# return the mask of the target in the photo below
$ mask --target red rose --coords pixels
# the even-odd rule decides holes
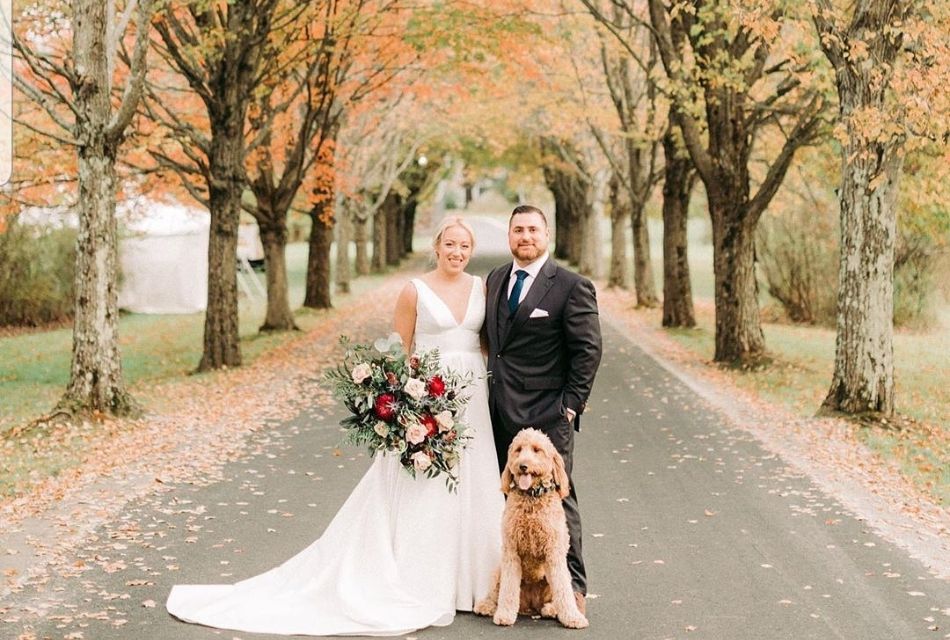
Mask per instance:
[[[444,382],[440,376],[433,376],[428,382],[427,389],[430,395],[435,397],[442,396],[445,392],[446,387]]]
[[[374,415],[379,419],[390,423],[395,417],[395,413],[394,406],[396,399],[394,395],[385,393],[377,397],[374,403]]]
[[[420,423],[427,428],[427,437],[435,436],[438,432],[438,424],[435,418],[430,414],[423,414],[420,419]]]

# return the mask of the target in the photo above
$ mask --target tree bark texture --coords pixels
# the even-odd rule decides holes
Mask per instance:
[[[333,241],[334,212],[334,193],[327,193],[311,208],[310,215],[312,222],[310,237],[304,306],[310,308],[327,309],[332,307],[330,279],[330,253]]]
[[[401,223],[403,198],[394,192],[390,192],[387,196],[384,205],[384,209],[386,213],[386,222],[387,226],[386,233],[386,263],[390,266],[395,266],[399,265],[401,260],[402,240],[401,233],[402,235]]]
[[[77,0],[73,5],[74,112],[76,116],[73,130],[78,152],[79,212],[75,285],[75,305],[70,375],[65,394],[57,406],[72,413],[95,411],[123,415],[137,412],[139,407],[125,389],[118,343],[117,249],[117,225],[115,215],[117,181],[115,164],[119,145],[140,97],[151,3],[140,5],[136,50],[126,93],[117,112],[113,113],[111,98],[110,38],[111,24],[108,4],[97,0]]]
[[[72,357],[69,382],[61,406],[77,410],[125,414],[134,406],[124,386],[118,340],[117,265],[117,226],[115,218],[115,192],[116,188],[115,147],[102,139],[101,131],[80,131],[79,163],[79,225],[77,245]],[[77,100],[79,109],[87,106]],[[105,105],[108,109],[108,93]]]
[[[281,222],[273,224],[259,224],[261,241],[264,250],[267,291],[267,308],[264,322],[259,331],[282,331],[298,329],[290,306],[286,262],[286,248],[288,236],[286,225]]]
[[[659,299],[657,295],[651,257],[649,234],[645,212],[646,200],[639,200],[632,203],[630,217],[633,241],[634,269],[634,284],[637,297],[637,306],[641,308],[654,308],[659,305]]]
[[[416,194],[411,194],[405,205],[404,212],[404,229],[402,241],[402,256],[405,257],[412,253],[413,249],[413,239],[414,235],[416,214],[418,206],[418,200]]]
[[[590,177],[581,223],[582,233],[578,269],[581,274],[597,279],[601,273],[602,254],[600,226],[600,220],[605,216],[605,205],[609,181],[609,172],[600,170]]]
[[[629,200],[626,192],[622,187],[618,176],[614,173],[611,178],[609,185],[609,192],[611,227],[611,256],[608,277],[608,287],[627,288],[627,242],[626,227],[630,215],[629,208]]]
[[[370,256],[369,249],[369,218],[359,215],[354,215],[353,225],[355,249],[355,271],[358,276],[370,275],[371,270]]]
[[[587,229],[584,223],[589,202],[588,191],[590,186],[588,177],[581,172],[582,161],[576,151],[569,144],[545,139],[542,143],[542,148],[549,159],[544,163],[543,172],[546,184],[554,197],[555,205],[555,257],[564,260],[575,266],[579,264]]]
[[[244,185],[244,146],[243,127],[246,102],[229,103],[222,100],[210,113],[212,135],[209,158],[209,179],[210,225],[208,260],[208,299],[204,325],[203,354],[198,367],[199,371],[240,366],[242,361],[239,338],[237,268],[237,239],[241,208],[240,200]]]
[[[373,252],[371,266],[373,272],[378,273],[385,271],[387,263],[387,245],[388,215],[385,201],[377,209],[373,215],[373,235],[372,239],[373,247]]]
[[[688,158],[678,153],[672,132],[668,131],[663,141],[665,161],[665,177],[663,187],[663,254],[664,276],[662,325],[666,327],[694,327],[696,323],[692,296],[688,256],[687,224],[690,195],[695,174]]]
[[[345,294],[350,292],[350,286],[352,275],[350,256],[350,245],[352,233],[352,214],[349,205],[343,204],[341,213],[336,228],[337,236],[336,240],[337,250],[335,280],[337,293]]]
[[[889,25],[902,25],[915,4],[899,0],[885,0],[874,3],[856,3],[850,24],[842,31],[834,20],[828,18],[832,11],[828,2],[819,2],[814,18],[825,53],[835,69],[841,119],[847,132],[842,151],[842,183],[839,193],[841,232],[835,366],[830,387],[821,410],[854,414],[894,414],[893,331],[893,282],[896,235],[896,202],[902,162],[903,133],[886,135],[869,131],[868,116],[873,113],[881,123],[887,120],[886,102],[892,73],[903,42],[900,28],[888,29]],[[860,41],[873,65],[848,53]]]

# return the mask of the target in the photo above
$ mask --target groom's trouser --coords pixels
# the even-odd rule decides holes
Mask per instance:
[[[536,427],[547,435],[563,458],[566,472],[570,480],[570,494],[563,501],[570,539],[570,544],[567,559],[574,591],[587,595],[587,583],[586,572],[582,556],[581,521],[572,474],[574,442],[574,431],[572,425],[562,418],[552,425]],[[515,435],[497,426],[493,429],[499,464],[499,471],[503,470],[507,463],[507,454],[509,446]],[[493,425],[505,424],[499,417],[492,415]]]

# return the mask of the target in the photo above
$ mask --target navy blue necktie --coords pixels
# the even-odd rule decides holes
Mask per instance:
[[[509,311],[512,316],[516,313],[520,303],[520,298],[525,278],[529,275],[527,271],[521,270],[520,269],[515,272],[517,279],[513,286],[508,302]]]

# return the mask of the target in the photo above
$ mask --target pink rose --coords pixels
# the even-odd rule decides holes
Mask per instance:
[[[414,467],[418,471],[424,471],[430,467],[432,463],[432,461],[428,454],[422,451],[420,451],[413,454],[411,457]]]
[[[426,385],[423,381],[416,378],[410,378],[407,382],[404,388],[405,393],[416,400],[419,400],[426,395]]]
[[[413,445],[417,445],[423,442],[427,435],[428,431],[427,427],[419,422],[415,422],[409,426],[406,432],[406,440]]]

